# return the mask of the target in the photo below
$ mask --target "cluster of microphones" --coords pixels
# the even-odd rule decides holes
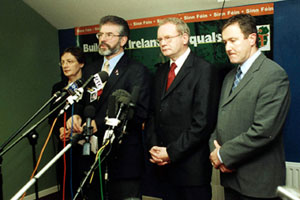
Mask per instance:
[[[105,132],[102,143],[104,145],[108,140],[111,144],[117,137],[117,141],[120,143],[124,134],[126,133],[127,124],[129,120],[133,118],[134,112],[134,108],[136,104],[139,94],[139,87],[135,86],[131,94],[126,91],[127,90],[119,89],[112,93],[108,100],[108,104],[107,113],[105,120],[106,121],[107,129]],[[65,89],[54,94],[57,97],[55,103],[59,101],[64,98],[66,102],[64,106],[60,111],[58,115],[59,116],[69,109],[70,106],[76,102],[79,102],[82,98],[86,87],[92,85],[94,91],[102,90],[109,76],[107,72],[102,71],[91,76],[85,81],[81,79],[69,84]],[[83,133],[80,137],[86,141],[83,145],[83,155],[90,155],[91,144],[89,142],[92,135],[93,129],[91,122],[94,118],[96,114],[95,107],[89,103],[84,109],[84,116],[86,120],[86,124],[84,128]],[[118,134],[115,133],[118,126]]]

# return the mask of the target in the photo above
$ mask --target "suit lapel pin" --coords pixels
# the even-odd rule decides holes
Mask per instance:
[[[116,69],[115,74],[117,77],[119,74],[119,73],[118,69]]]

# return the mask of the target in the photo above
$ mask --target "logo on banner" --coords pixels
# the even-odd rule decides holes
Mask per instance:
[[[270,25],[260,25],[256,27],[258,28],[257,29],[259,41],[258,46],[260,49],[260,50],[265,51],[269,51],[271,50],[271,46],[270,42],[271,42],[270,36],[271,38],[270,29]]]

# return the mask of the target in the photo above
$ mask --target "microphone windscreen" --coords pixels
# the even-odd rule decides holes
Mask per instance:
[[[131,96],[127,91],[122,89],[119,89],[115,91],[112,93],[113,94],[111,95],[116,97],[116,103],[123,103],[127,105],[128,104],[129,104],[131,97]]]
[[[102,82],[106,82],[108,79],[109,75],[106,71],[102,71],[98,73],[100,77]]]
[[[118,97],[117,101],[118,103],[122,103],[126,105],[129,105],[131,98],[127,96],[121,96],[119,97]]]
[[[94,118],[95,116],[95,107],[91,105],[87,105],[84,109],[84,117],[87,118]]]

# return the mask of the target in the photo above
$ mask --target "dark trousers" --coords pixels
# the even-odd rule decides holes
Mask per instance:
[[[280,200],[280,198],[258,198],[250,197],[243,195],[236,191],[229,188],[224,188],[225,196],[225,200]]]
[[[123,179],[119,180],[109,180],[108,183],[103,183],[108,185],[102,185],[103,187],[103,195],[104,199],[113,200],[124,200],[129,199],[140,200],[141,198],[141,183],[140,179]],[[100,186],[101,185],[93,183],[95,184],[90,185],[86,188],[85,195],[86,193],[85,199],[90,200],[100,200],[101,198],[100,190]]]
[[[177,186],[173,184],[169,183],[162,183],[161,186],[161,198],[164,200],[211,200],[212,197],[211,192],[211,188],[210,184],[202,186]]]
[[[80,163],[84,161],[81,160],[83,159],[81,154],[82,148],[82,147],[75,146],[65,153],[66,159],[66,167],[65,188],[65,192],[64,190],[65,199],[68,200],[73,199],[72,197],[75,195],[76,191],[80,184],[81,179],[84,177],[83,171],[82,171]],[[63,190],[64,168],[64,157],[62,156],[58,161],[56,166],[57,174],[57,179],[60,186],[59,195],[60,196],[62,200],[63,194]],[[61,143],[58,150],[60,150],[64,147]]]

